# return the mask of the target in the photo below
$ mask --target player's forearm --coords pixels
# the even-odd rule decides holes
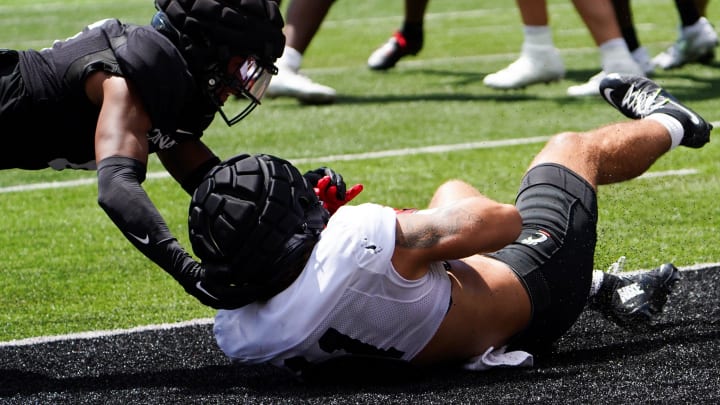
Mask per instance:
[[[454,233],[449,235],[448,243],[456,253],[456,257],[465,257],[473,254],[491,252],[499,249],[515,240],[520,232],[522,220],[515,206],[497,202],[485,197],[480,196],[463,199],[454,204],[447,207],[446,218],[443,222],[447,224],[456,224]]]
[[[172,275],[177,274],[190,258],[174,239],[163,218],[140,185],[145,175],[145,167],[140,162],[133,159],[122,157],[110,157],[98,162],[98,203],[130,242],[147,257]]]

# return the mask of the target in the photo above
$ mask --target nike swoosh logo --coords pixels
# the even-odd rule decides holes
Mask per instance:
[[[619,109],[612,99],[612,94],[614,90],[615,89],[609,88],[605,88],[603,91],[604,96],[606,100],[607,101],[614,107],[617,109]]]
[[[129,235],[142,244],[145,245],[149,244],[149,235],[146,234],[144,238],[142,238],[130,232],[128,232],[128,236]]]
[[[700,121],[697,115],[691,111],[684,107],[678,103],[674,102],[676,103],[673,103],[677,108],[685,112],[690,116],[690,120],[691,120],[693,124],[697,125],[701,122]]]
[[[197,289],[213,299],[217,301],[220,300],[202,287],[201,281],[197,281],[196,283],[196,287]]]
[[[533,246],[546,241],[548,238],[544,233],[537,231],[534,236],[529,236],[522,240],[521,241],[520,243]]]

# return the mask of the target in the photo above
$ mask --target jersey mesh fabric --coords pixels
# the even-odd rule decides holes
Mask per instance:
[[[404,280],[393,268],[390,260],[394,250],[396,215],[393,209],[373,204],[365,204],[354,207],[342,207],[331,219],[303,272],[289,288],[265,303],[254,303],[237,310],[219,311],[215,321],[215,335],[219,346],[229,357],[247,363],[271,362],[279,366],[285,366],[285,360],[301,358],[308,362],[317,362],[336,356],[348,354],[364,354],[386,356],[407,360],[415,356],[430,340],[445,316],[450,299],[450,280],[441,264],[435,264],[426,276],[418,280]]]

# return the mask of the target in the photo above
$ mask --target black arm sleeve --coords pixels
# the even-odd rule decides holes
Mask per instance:
[[[171,233],[164,220],[140,184],[145,179],[146,169],[142,163],[134,159],[114,156],[104,159],[98,163],[98,203],[130,242],[147,257],[162,268],[185,286],[199,266],[180,245]]]

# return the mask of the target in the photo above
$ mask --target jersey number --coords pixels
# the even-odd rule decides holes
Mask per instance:
[[[342,350],[349,354],[358,355],[376,356],[394,358],[401,358],[404,353],[394,348],[384,350],[345,335],[333,328],[329,328],[319,340],[319,345],[322,350],[328,353],[334,353],[335,351]]]
[[[393,359],[400,359],[404,353],[394,348],[386,349],[381,349],[346,335],[333,328],[329,328],[318,341],[319,346],[324,352],[331,353],[341,350],[350,355],[359,356],[377,357]],[[302,355],[297,357],[289,358],[284,361],[286,367],[296,372],[301,372],[311,365]]]

